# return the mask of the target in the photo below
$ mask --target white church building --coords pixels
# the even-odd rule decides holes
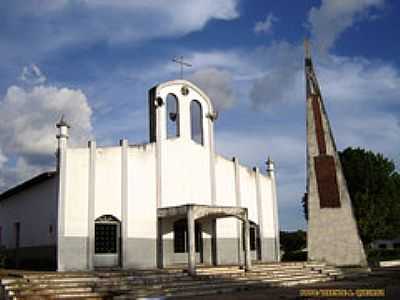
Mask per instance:
[[[276,187],[273,163],[269,158],[265,175],[257,168],[251,169],[240,164],[238,158],[228,159],[215,153],[214,126],[217,116],[213,103],[207,95],[191,82],[184,80],[174,80],[157,85],[149,91],[149,143],[132,145],[126,140],[121,140],[119,145],[111,147],[99,147],[93,139],[86,147],[68,147],[69,125],[62,119],[57,125],[58,131],[57,171],[42,174],[0,194],[0,242],[11,260],[18,266],[50,262],[58,271],[81,270],[90,270],[101,267],[122,268],[160,268],[183,263],[187,264],[189,272],[194,273],[196,264],[210,265],[237,264],[249,269],[254,261],[279,261],[279,232]]]

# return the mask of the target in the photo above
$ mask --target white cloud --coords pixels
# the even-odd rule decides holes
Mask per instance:
[[[195,72],[190,76],[190,80],[200,87],[210,98],[214,104],[217,111],[223,110],[229,108],[234,104],[233,91],[233,79],[231,73],[223,70],[219,70],[215,68],[210,68],[206,69],[203,69]]]
[[[99,42],[116,43],[137,43],[158,38],[182,36],[202,29],[211,20],[230,20],[238,17],[237,0],[222,0],[218,1],[210,0],[194,1],[178,0],[174,1],[152,0],[143,1],[131,0],[115,0],[111,1],[95,0],[87,0],[83,1],[67,0],[58,1],[48,0],[39,1],[35,0],[16,0],[11,3],[7,3],[7,8],[3,10],[0,3],[0,17],[5,23],[0,29],[2,40],[0,47],[2,54],[9,56],[24,54],[24,57],[38,53],[42,54],[69,46],[90,44]],[[19,38],[15,39],[15,31],[21,34]]]
[[[302,91],[304,86],[302,47],[296,46],[286,42],[274,42],[271,46],[259,48],[251,55],[253,64],[260,66],[260,72],[264,71],[263,75],[255,80],[251,89],[250,96],[253,105],[257,108],[261,108],[267,110],[276,103],[285,104],[295,101],[299,98],[299,91]]]
[[[8,159],[7,158],[3,153],[0,147],[0,168],[2,168],[2,166],[6,163]]]
[[[366,59],[358,58],[339,57],[331,55],[328,60],[322,60],[316,65],[318,76],[324,83],[323,91],[327,92],[329,96],[337,101],[349,103],[362,102],[369,102],[372,104],[381,104],[388,101],[396,101],[400,96],[400,76],[399,72],[393,65],[379,61],[375,62]]]
[[[92,130],[91,117],[92,112],[85,94],[79,90],[40,85],[32,88],[24,88],[16,86],[9,87],[4,97],[0,102],[0,143],[2,152],[0,152],[0,163],[3,167],[0,173],[0,181],[4,184],[14,184],[18,181],[25,180],[34,174],[49,168],[54,169],[54,155],[57,145],[55,124],[63,113],[72,127],[70,145],[84,144],[91,135]],[[6,187],[0,185],[0,189]]]
[[[322,52],[325,52],[331,48],[341,33],[359,21],[368,17],[371,8],[380,8],[383,6],[384,0],[348,0],[344,1],[340,0],[323,0],[320,8],[312,7],[309,13],[308,20],[313,40]]]
[[[72,142],[82,142],[91,130],[90,115],[91,117],[91,109],[83,92],[79,90],[74,90],[66,88],[60,88],[44,86],[37,86],[30,90],[25,89],[17,86],[11,86],[8,90],[3,100],[0,105],[0,119],[2,123],[0,130],[0,136],[3,149],[7,154],[18,152],[23,155],[33,155],[48,154],[54,152],[55,138],[55,123],[61,114],[65,114],[66,118],[73,126],[73,135]]]
[[[37,65],[33,64],[32,64],[28,66],[24,66],[21,74],[19,79],[25,83],[32,85],[42,84],[46,81],[46,77],[41,71]]]
[[[271,12],[265,19],[264,21],[257,21],[254,27],[254,31],[257,33],[271,33],[272,31],[273,24],[277,22],[278,20],[277,16],[276,18]]]

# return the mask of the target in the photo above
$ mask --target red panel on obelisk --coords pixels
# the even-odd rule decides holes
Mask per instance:
[[[335,162],[333,156],[327,155],[321,155],[314,158],[315,170],[319,197],[320,203],[320,208],[336,208],[340,207],[340,198],[337,180]]]

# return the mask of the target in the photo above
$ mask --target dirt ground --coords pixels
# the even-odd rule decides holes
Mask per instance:
[[[327,300],[334,299],[363,299],[367,300],[374,299],[387,299],[400,300],[400,268],[376,268],[368,276],[364,277],[351,278],[335,281],[322,283],[283,288],[271,288],[251,290],[247,291],[206,296],[200,296],[187,298],[193,300],[200,300],[204,299],[211,300],[240,300],[244,299],[255,300],[281,300],[304,299],[310,299],[314,300],[321,299]]]

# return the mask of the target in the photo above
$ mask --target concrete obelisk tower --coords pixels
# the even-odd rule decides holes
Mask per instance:
[[[331,130],[321,93],[313,67],[309,47],[306,40],[305,47],[306,52],[305,61],[305,70],[307,101],[307,182],[308,204],[308,232],[307,237],[308,259],[322,261],[338,266],[366,266],[366,258],[363,246],[359,236],[357,225],[354,216],[351,201]]]

